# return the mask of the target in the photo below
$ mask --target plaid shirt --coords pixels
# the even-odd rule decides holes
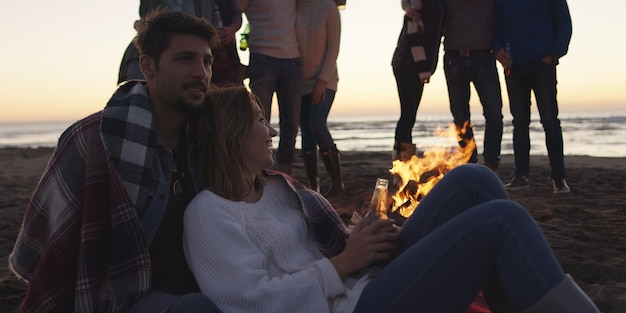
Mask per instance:
[[[271,176],[275,175],[279,175],[283,176],[288,184],[297,194],[301,202],[303,211],[307,224],[320,251],[328,258],[332,257],[340,253],[345,247],[346,239],[348,235],[347,229],[326,198],[317,193],[313,192],[298,181],[291,177],[280,172],[270,170],[266,170],[266,174]]]
[[[104,111],[96,113],[74,124],[64,132],[26,210],[22,227],[9,260],[11,269],[20,277],[28,281],[28,289],[21,308],[22,312],[117,312],[125,310],[149,290],[151,281],[150,259],[148,249],[150,234],[142,230],[142,219],[146,219],[146,210],[150,205],[150,215],[155,215],[159,222],[167,201],[151,202],[152,195],[160,190],[159,181],[155,178],[170,170],[161,168],[165,162],[156,152],[160,140],[154,129],[147,92],[143,84],[132,83],[121,87],[113,96]]]

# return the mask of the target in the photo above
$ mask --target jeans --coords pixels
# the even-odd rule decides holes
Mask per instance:
[[[510,109],[513,119],[513,142],[515,165],[515,175],[528,177],[530,170],[530,143],[529,130],[531,110],[531,90],[534,94],[545,135],[545,142],[551,167],[551,178],[556,179],[566,178],[566,172],[564,162],[563,139],[560,121],[558,117],[556,65],[546,63],[542,61],[537,61],[532,63],[522,64],[514,64],[510,71],[510,75],[506,76],[506,82],[510,103]]]
[[[316,104],[312,104],[312,95],[309,94],[302,96],[300,122],[302,145],[302,151],[308,151],[315,150],[317,145],[322,150],[334,147],[334,141],[327,127],[327,118],[333,103],[336,91],[329,89],[325,89],[325,99]]]
[[[566,277],[537,224],[524,208],[507,198],[507,194],[499,178],[485,166],[474,164],[460,165],[447,173],[423,199],[414,213],[405,223],[400,234],[399,255],[391,262],[365,287],[354,312],[464,312],[479,292],[483,291],[487,302],[494,312],[502,312],[502,308],[525,309],[544,295]]]
[[[395,142],[412,143],[412,130],[416,120],[416,115],[422,96],[424,87],[424,83],[422,83],[417,72],[401,67],[393,67],[393,72],[395,77],[401,109],[400,117],[397,123],[395,131]]]
[[[277,93],[277,98],[279,113],[279,144],[276,157],[278,164],[284,164],[291,165],[294,159],[296,138],[299,126],[300,106],[301,97],[300,93],[303,84],[301,62],[299,58],[293,59],[279,59],[256,53],[251,53],[248,69],[248,73],[250,78],[250,87],[259,99],[265,110],[268,123],[271,116],[271,110],[273,94]]]
[[[503,123],[501,89],[494,56],[487,53],[469,57],[462,57],[448,54],[444,55],[444,67],[450,104],[450,108],[456,127],[462,127],[466,121],[470,121],[470,83],[473,83],[483,108],[483,115],[485,119],[484,148],[483,157],[485,163],[497,165],[500,160],[501,145],[503,130]],[[471,125],[466,134],[465,139],[473,139],[473,132]],[[470,162],[474,163],[478,160],[474,155]]]

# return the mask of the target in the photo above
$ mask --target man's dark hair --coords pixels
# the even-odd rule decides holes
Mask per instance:
[[[137,36],[134,39],[134,43],[140,54],[144,54],[149,56],[154,59],[156,64],[158,65],[162,52],[170,47],[170,37],[172,33],[196,35],[206,40],[211,48],[218,46],[219,40],[216,29],[205,19],[194,16],[181,11],[177,11],[161,7],[159,7],[149,13],[141,20]]]

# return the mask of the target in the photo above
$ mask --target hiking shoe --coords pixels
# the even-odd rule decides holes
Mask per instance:
[[[552,179],[553,189],[553,193],[556,194],[570,193],[570,188],[563,177],[559,179]]]
[[[525,189],[529,188],[529,181],[527,177],[523,176],[514,176],[512,180],[508,183],[504,185],[506,189],[511,190],[516,190]]]

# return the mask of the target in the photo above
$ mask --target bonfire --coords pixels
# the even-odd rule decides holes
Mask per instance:
[[[380,188],[377,182],[372,199],[364,213],[354,215],[352,221],[356,222],[363,217],[376,218],[386,218],[390,216],[397,220],[400,225],[417,209],[421,200],[435,185],[443,176],[447,172],[455,167],[468,162],[476,146],[474,139],[465,139],[464,135],[470,125],[467,121],[462,128],[452,125],[445,129],[438,128],[433,134],[447,140],[448,144],[427,147],[423,152],[413,156],[408,160],[404,161],[398,160],[393,161],[392,168],[388,171],[394,176],[394,185],[391,189],[391,197],[380,197]]]

